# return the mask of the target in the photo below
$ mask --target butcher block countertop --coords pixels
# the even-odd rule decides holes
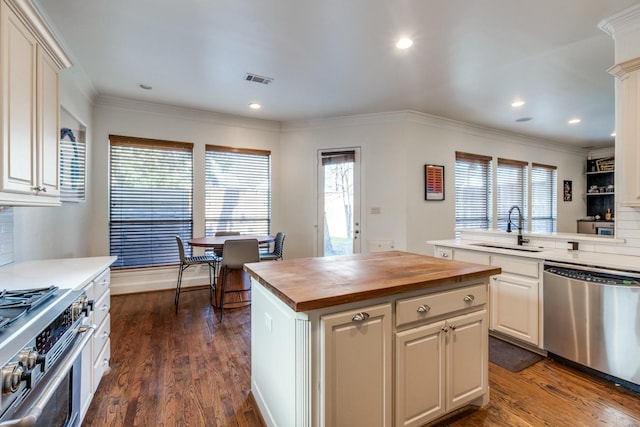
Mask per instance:
[[[399,251],[391,251],[360,255],[302,258],[279,261],[269,261],[245,264],[244,270],[296,312],[308,311],[390,295],[425,289],[487,277],[501,272],[501,268],[454,261]]]

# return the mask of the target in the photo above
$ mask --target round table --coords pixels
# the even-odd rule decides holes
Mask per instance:
[[[234,308],[246,306],[250,303],[250,288],[251,290],[250,277],[246,272],[238,270],[233,270],[227,276],[226,288],[230,290],[239,289],[246,289],[246,292],[238,293],[230,293],[225,296],[225,301],[224,305],[225,309],[230,308]],[[225,240],[257,239],[259,245],[269,244],[275,240],[275,236],[263,235],[243,234],[245,235],[209,236],[194,238],[187,241],[190,246],[197,247],[201,247],[214,250],[218,252],[222,251]],[[213,303],[214,307],[220,307],[220,287],[216,286],[216,290]],[[220,284],[220,275],[215,281]]]

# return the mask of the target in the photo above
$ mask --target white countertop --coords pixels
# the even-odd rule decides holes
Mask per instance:
[[[505,249],[477,246],[478,240],[453,240],[447,240],[429,241],[428,244],[456,249],[464,249],[499,254],[517,256],[540,260],[544,260],[594,266],[602,268],[606,268],[640,272],[640,257],[635,256],[600,253],[589,251],[569,251],[568,249],[548,248],[544,248],[539,252],[531,252]]]
[[[0,289],[12,290],[38,288],[52,286],[57,286],[61,289],[80,289],[102,271],[110,266],[118,257],[112,256],[73,258],[29,261],[10,264],[0,267]]]

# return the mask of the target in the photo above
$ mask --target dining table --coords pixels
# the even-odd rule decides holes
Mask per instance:
[[[249,275],[245,272],[241,270],[233,270],[227,274],[226,290],[247,290],[243,292],[234,292],[225,294],[224,307],[226,309],[237,308],[249,305],[251,297],[250,298],[251,283]],[[212,236],[197,237],[186,241],[190,246],[204,248],[221,254],[225,242],[229,240],[254,239],[258,241],[259,246],[269,245],[275,240],[274,236],[262,234],[242,234],[238,235]],[[212,302],[213,306],[219,308],[221,297],[221,288],[216,285],[221,283],[220,269],[216,281],[214,300]]]

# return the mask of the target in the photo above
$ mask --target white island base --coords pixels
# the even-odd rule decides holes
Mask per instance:
[[[488,378],[487,278],[463,281],[377,298],[369,299],[297,313],[257,280],[252,278],[251,338],[252,364],[251,391],[267,426],[291,427],[386,426],[422,426],[468,405],[485,406],[489,401]]]

